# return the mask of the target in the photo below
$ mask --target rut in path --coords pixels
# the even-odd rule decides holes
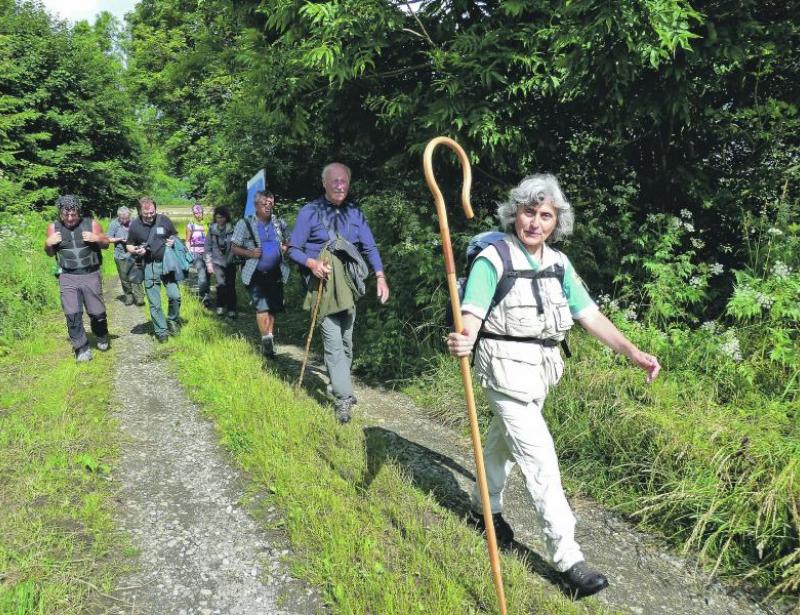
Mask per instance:
[[[268,532],[242,507],[243,481],[239,471],[221,450],[212,426],[189,400],[169,369],[163,349],[154,342],[145,308],[124,306],[111,296],[107,297],[113,348],[116,360],[114,383],[118,419],[123,437],[119,462],[113,479],[118,487],[117,504],[119,525],[128,533],[139,555],[131,563],[138,568],[128,577],[122,579],[109,611],[114,613],[159,615],[170,614],[217,614],[246,615],[319,613],[322,609],[317,593],[288,575],[286,558],[290,551],[285,539],[280,532]],[[119,287],[118,280],[106,280],[111,295],[116,296]]]

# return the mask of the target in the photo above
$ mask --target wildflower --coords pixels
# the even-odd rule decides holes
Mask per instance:
[[[618,311],[620,308],[618,301],[618,300],[614,299],[609,302],[608,306],[611,311]]]
[[[791,273],[791,267],[787,265],[781,261],[776,261],[771,270],[773,275],[778,278],[783,278],[788,277]]]
[[[719,262],[715,262],[709,266],[709,272],[713,275],[720,275],[722,274],[724,270],[724,266],[720,263]]]
[[[702,240],[692,237],[690,241],[693,247],[697,249],[701,249],[705,246],[705,242]]]
[[[699,276],[694,276],[690,278],[689,283],[692,287],[697,288],[699,288],[702,284],[702,280]]]
[[[783,235],[783,231],[780,229],[776,227],[772,227],[766,230],[766,232],[770,234],[770,235],[777,236]]]
[[[756,292],[755,296],[756,300],[762,308],[767,310],[771,308],[772,304],[774,303],[774,299],[767,294],[762,292]]]
[[[688,222],[684,222],[683,225],[684,228],[690,233],[695,231],[695,229],[694,225]]]
[[[701,324],[701,329],[713,335],[717,332],[718,326],[715,321],[706,321]]]
[[[687,209],[684,208],[680,210],[680,215],[682,218],[686,218],[688,219],[692,218],[692,212]]]
[[[635,310],[629,307],[624,311],[623,316],[626,320],[631,321],[636,321],[637,319],[637,315]]]
[[[720,351],[731,359],[736,362],[740,362],[743,358],[740,347],[740,343],[731,330],[725,333],[725,341],[720,346]]]

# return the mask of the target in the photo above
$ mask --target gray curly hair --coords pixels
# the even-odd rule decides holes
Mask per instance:
[[[554,243],[568,236],[573,232],[574,220],[574,213],[570,204],[564,196],[556,177],[550,174],[536,174],[525,177],[514,189],[510,190],[508,200],[498,206],[497,215],[502,231],[514,234],[515,221],[517,212],[520,207],[549,203],[555,208],[557,220],[556,226],[548,239],[548,243]]]

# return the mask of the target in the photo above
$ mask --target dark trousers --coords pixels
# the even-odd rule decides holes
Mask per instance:
[[[59,277],[60,296],[63,311],[66,318],[68,333],[72,346],[76,351],[86,346],[88,342],[83,322],[83,311],[84,305],[90,318],[91,331],[98,337],[105,337],[108,333],[106,310],[103,298],[100,271],[91,273],[79,274],[62,273]]]
[[[237,307],[236,284],[235,285],[237,269],[236,264],[222,265],[216,263],[213,265],[216,282],[217,298],[217,307],[222,308],[228,311],[236,311]]]
[[[123,291],[126,297],[135,301],[138,305],[144,302],[144,290],[141,283],[137,284],[130,281],[130,273],[136,261],[132,258],[118,259],[114,258]]]

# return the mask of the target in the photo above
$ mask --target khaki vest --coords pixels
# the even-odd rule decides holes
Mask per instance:
[[[475,370],[481,385],[524,402],[545,397],[550,387],[556,385],[563,372],[563,360],[557,347],[546,347],[533,343],[481,338],[476,349]],[[534,280],[520,278],[500,303],[492,309],[483,326],[483,331],[510,336],[562,340],[574,323],[560,281],[554,277]],[[526,256],[513,240],[508,238],[513,266],[519,270],[531,270]],[[545,246],[542,268],[558,263],[565,265],[563,254]],[[502,273],[502,263],[495,248],[489,246],[481,255],[487,257],[495,266],[499,278]],[[543,313],[539,314],[532,284],[539,284]]]

